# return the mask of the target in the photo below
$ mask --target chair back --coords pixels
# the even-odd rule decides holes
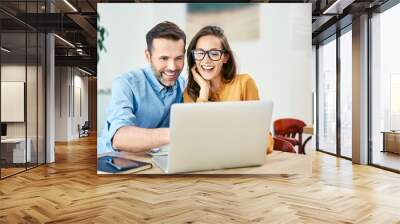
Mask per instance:
[[[273,124],[274,131],[274,135],[275,137],[288,142],[294,146],[298,146],[298,153],[305,154],[305,146],[307,142],[311,139],[311,136],[307,138],[305,142],[303,144],[302,133],[303,135],[303,130],[306,125],[303,121],[297,119],[291,118],[282,118],[284,119],[279,119],[274,121],[274,126]]]
[[[90,125],[89,121],[85,121],[84,126],[83,124],[82,129],[89,129],[90,127]]]
[[[274,126],[273,124],[274,130],[274,135],[287,137],[291,138],[295,138],[296,134],[300,134],[299,135],[303,133],[303,128],[307,125],[302,121],[297,119],[289,118],[282,118],[284,119],[279,119],[274,121]]]

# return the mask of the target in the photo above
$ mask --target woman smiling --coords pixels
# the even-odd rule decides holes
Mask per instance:
[[[254,80],[248,74],[237,74],[236,67],[236,63],[231,49],[222,29],[216,26],[206,26],[197,33],[190,42],[187,53],[187,58],[189,71],[187,88],[184,92],[184,102],[188,103],[193,102],[224,101],[240,101],[259,100],[258,90]],[[267,152],[272,152],[273,146],[273,139],[270,133],[268,143]]]

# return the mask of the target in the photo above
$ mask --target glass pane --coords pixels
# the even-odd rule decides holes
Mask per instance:
[[[38,68],[38,122],[38,164],[42,164],[45,163],[45,61],[46,57],[45,50],[45,35],[40,33],[38,36],[39,40],[38,41],[38,61],[39,59]]]
[[[38,60],[38,48],[37,50],[38,42],[38,37],[36,32],[31,32],[27,34],[27,47],[28,51],[27,60],[27,100],[26,98],[27,104],[27,141],[28,145],[27,150],[30,151],[27,165],[28,168],[33,167],[37,165],[37,159],[38,155],[37,150],[37,134],[38,130],[37,117],[38,113],[37,112],[37,97],[37,80],[38,66],[37,68]]]
[[[2,136],[1,145],[2,177],[8,176],[15,173],[25,170],[26,160],[30,158],[29,153],[26,152],[26,134],[25,111],[26,70],[26,36],[25,32],[15,33],[3,33],[1,35],[1,42],[2,48],[7,50],[1,50],[2,55],[1,60],[1,118],[4,130]]]
[[[318,85],[319,90],[318,91],[319,96],[318,113],[319,122],[318,123],[319,149],[327,152],[336,153],[336,40],[334,40],[320,46],[318,49],[319,80]]]
[[[2,179],[7,176],[34,166],[45,161],[44,141],[45,125],[45,77],[44,73],[45,57],[45,38],[44,34],[38,34],[36,30],[26,26],[23,22],[16,20],[1,12],[0,11],[1,29],[1,70],[2,96],[0,110],[2,113],[2,143],[0,146],[0,170]],[[12,13],[17,17],[25,18],[25,13],[27,13],[27,19],[33,23],[38,22],[28,18],[32,13],[45,13],[45,0],[39,1],[0,1],[0,7]]]
[[[400,100],[400,66],[398,54],[400,51],[400,34],[396,28],[400,20],[400,3],[392,8],[380,14],[375,15],[372,19],[372,67],[372,113],[372,163],[393,169],[400,170]]]
[[[30,152],[27,164],[28,169],[29,168],[37,166],[38,149],[37,146],[38,145],[37,140],[38,125],[37,112],[37,100],[38,96],[37,91],[37,76],[38,70],[37,66],[38,62],[38,36],[36,30],[28,29],[27,32],[27,80],[26,84],[27,88],[27,100],[26,98],[27,106],[27,123],[27,151]],[[34,24],[38,22],[36,17],[31,18],[30,16],[34,13],[37,13],[39,10],[37,1],[27,2],[26,12],[29,20]]]
[[[351,158],[352,156],[352,34],[351,30],[340,37],[340,61],[341,65],[340,94],[340,108],[341,112],[340,116],[341,122],[341,155]]]

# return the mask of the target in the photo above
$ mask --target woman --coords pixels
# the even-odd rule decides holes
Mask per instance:
[[[259,100],[258,89],[253,79],[248,74],[237,74],[236,67],[236,63],[231,49],[222,29],[216,26],[206,26],[199,31],[193,38],[188,46],[187,57],[189,71],[187,88],[184,93],[184,102],[197,102],[220,101],[236,101]],[[267,152],[272,152],[273,146],[273,138],[269,133],[269,144],[267,148]]]

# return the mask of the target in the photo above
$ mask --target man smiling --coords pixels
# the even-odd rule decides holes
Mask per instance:
[[[183,31],[176,24],[169,22],[162,22],[151,29],[146,35],[147,48],[144,52],[149,65],[143,68],[132,71],[121,75],[113,80],[112,89],[112,96],[108,109],[106,123],[99,144],[98,153],[120,150],[134,152],[144,151],[162,146],[169,143],[169,128],[170,108],[172,104],[182,102],[183,91],[185,87],[185,82],[184,78],[179,76],[184,66],[184,60],[186,37]]]

